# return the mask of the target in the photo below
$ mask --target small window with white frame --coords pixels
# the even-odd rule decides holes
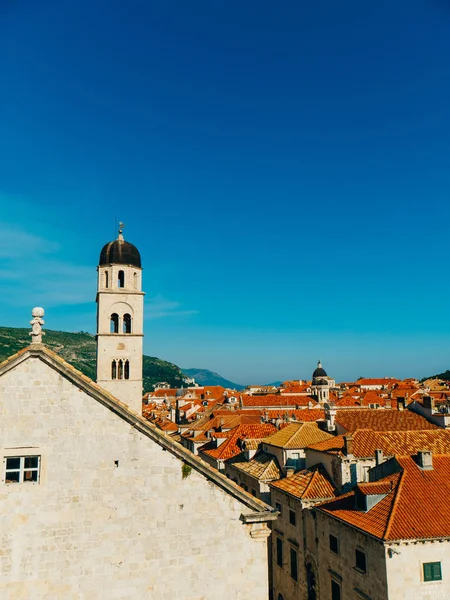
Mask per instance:
[[[39,483],[40,456],[10,456],[4,458],[4,472],[3,483],[8,484]]]

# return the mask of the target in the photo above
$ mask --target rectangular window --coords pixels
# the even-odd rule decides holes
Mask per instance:
[[[296,515],[295,511],[291,510],[289,510],[289,521],[291,525],[295,526],[296,524]]]
[[[298,578],[297,563],[297,552],[293,549],[291,547],[290,552],[290,570],[291,576],[296,582]]]
[[[430,563],[423,563],[423,571],[424,581],[437,581],[442,580],[441,562],[432,562]]]
[[[4,481],[6,484],[23,483],[38,483],[39,479],[40,456],[17,456],[15,457],[6,457],[4,460],[5,467],[4,476]]]
[[[339,583],[334,580],[331,580],[331,600],[341,600],[341,587]]]
[[[329,536],[329,546],[331,551],[336,554],[339,554],[339,549],[338,538],[335,536],[331,534]]]
[[[356,569],[364,573],[366,572],[366,555],[363,551],[356,549],[355,552],[355,558],[356,566],[355,564]]]
[[[280,513],[280,517],[282,514],[282,507],[281,503],[277,502],[276,502],[275,506],[276,510]]]
[[[277,560],[277,564],[282,567],[283,565],[283,542],[281,538],[277,537],[277,539],[276,545],[277,544],[276,550]]]
[[[252,489],[251,492],[254,497],[256,497],[256,490],[254,489]]]

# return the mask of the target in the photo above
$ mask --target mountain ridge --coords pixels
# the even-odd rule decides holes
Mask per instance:
[[[219,385],[223,387],[228,388],[239,390],[243,390],[245,386],[228,380],[217,373],[213,371],[207,369],[191,368],[182,368],[182,372],[186,375],[195,379],[196,383],[200,385]]]
[[[50,330],[46,329],[43,341],[48,348],[61,355],[64,359],[90,378],[96,381],[96,344],[95,335],[85,332],[67,332]],[[143,382],[144,392],[153,391],[153,384],[162,381],[166,381],[173,387],[179,388],[183,386],[184,374],[178,366],[159,358],[143,355]],[[29,329],[4,327],[0,326],[0,363],[4,360],[30,344]]]

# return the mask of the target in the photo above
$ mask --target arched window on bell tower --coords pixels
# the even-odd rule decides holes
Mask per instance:
[[[126,334],[130,334],[132,331],[131,323],[132,325],[131,315],[127,313],[123,315],[123,333]]]
[[[129,360],[125,360],[124,369],[124,377],[125,379],[129,379],[130,377],[130,369]]]
[[[109,275],[108,271],[105,271],[105,288],[108,288],[109,286]]]
[[[117,313],[112,313],[110,319],[110,333],[119,333],[119,317]]]
[[[113,360],[111,364],[111,379],[115,380],[117,377],[117,367],[116,360]]]
[[[120,270],[118,273],[118,288],[123,288],[125,283],[125,274],[123,270]]]
[[[123,362],[124,361],[120,360],[118,362],[118,379],[123,379]]]

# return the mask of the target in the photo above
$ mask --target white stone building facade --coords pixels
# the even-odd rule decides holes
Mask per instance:
[[[0,599],[7,600],[59,599],[63,600],[98,599],[216,600],[222,598],[241,600],[268,600],[267,522],[275,517],[265,504],[252,497],[192,455],[40,344],[34,344],[0,366],[0,391],[2,482],[0,493]]]

